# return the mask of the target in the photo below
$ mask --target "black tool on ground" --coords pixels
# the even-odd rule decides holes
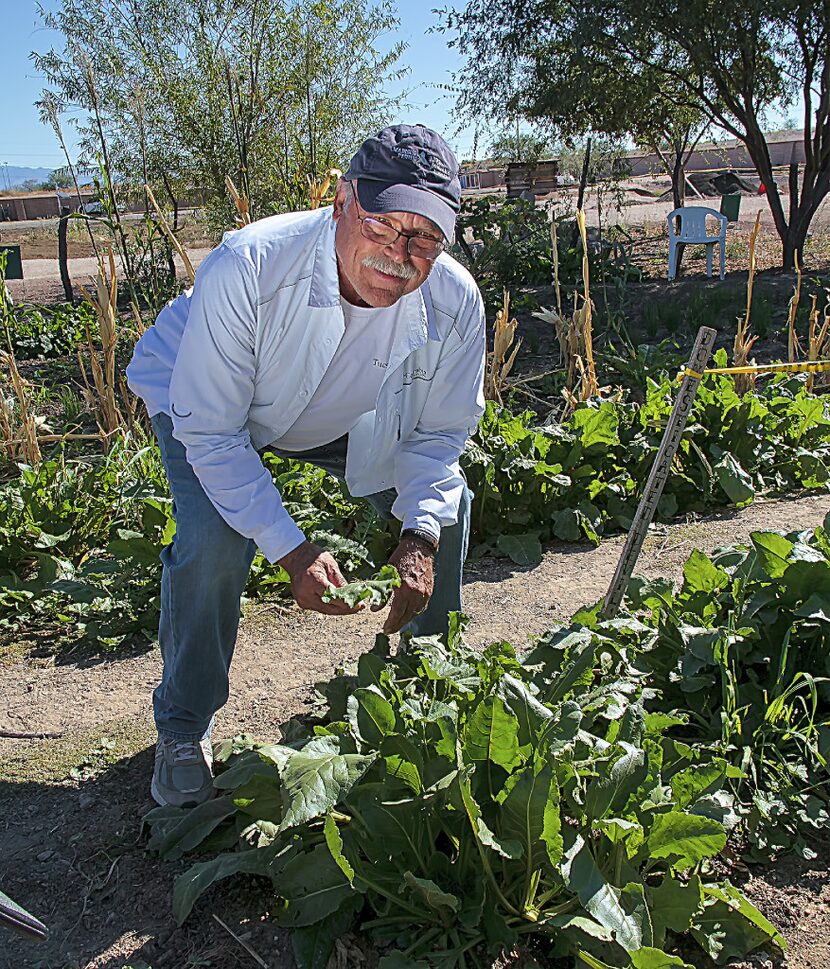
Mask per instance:
[[[36,939],[45,939],[48,933],[47,927],[1,891],[0,892],[0,927],[8,927],[26,936]]]

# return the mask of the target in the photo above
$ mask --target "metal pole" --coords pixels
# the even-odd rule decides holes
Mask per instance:
[[[716,330],[706,327],[700,327],[681,386],[627,538],[625,546],[606,596],[602,612],[603,618],[613,618],[618,611],[671,468],[678,447],[704,370],[712,351],[716,336]]]

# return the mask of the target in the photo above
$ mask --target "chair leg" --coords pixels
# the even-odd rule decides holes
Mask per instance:
[[[722,240],[720,243],[720,279],[723,280],[725,276],[725,245]]]
[[[713,244],[707,244],[706,248],[707,270],[707,277],[711,277],[713,270]]]
[[[670,242],[669,247],[669,261],[668,278],[670,282],[675,279],[677,271],[677,264],[678,244],[676,243]]]

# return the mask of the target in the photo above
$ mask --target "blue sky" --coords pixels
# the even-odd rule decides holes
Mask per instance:
[[[0,60],[0,116],[3,122],[0,132],[0,164],[53,168],[65,163],[52,129],[41,124],[34,104],[45,84],[28,57],[32,50],[47,51],[59,37],[43,27],[37,12],[35,0],[12,0],[5,6],[3,18],[3,56]],[[404,120],[425,123],[442,133],[461,156],[469,154],[475,134],[469,130],[456,135],[452,119],[453,100],[436,85],[449,82],[452,70],[460,66],[460,59],[448,49],[444,35],[426,33],[428,27],[437,22],[429,7],[413,0],[403,0],[399,5],[400,28],[394,39],[404,40],[409,46],[402,60],[412,70],[402,85],[411,92],[409,99],[412,109]],[[55,9],[58,5],[57,0],[42,0],[44,8]],[[487,138],[482,138],[482,148],[487,144]],[[64,133],[69,138],[70,128]]]

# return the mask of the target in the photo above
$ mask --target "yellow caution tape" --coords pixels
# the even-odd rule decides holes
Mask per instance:
[[[776,373],[823,372],[830,371],[830,360],[820,360],[816,361],[808,361],[772,364],[736,367],[712,368],[707,368],[703,374],[739,374]],[[678,375],[678,382],[687,376],[702,379],[703,375],[688,368],[684,368]]]

